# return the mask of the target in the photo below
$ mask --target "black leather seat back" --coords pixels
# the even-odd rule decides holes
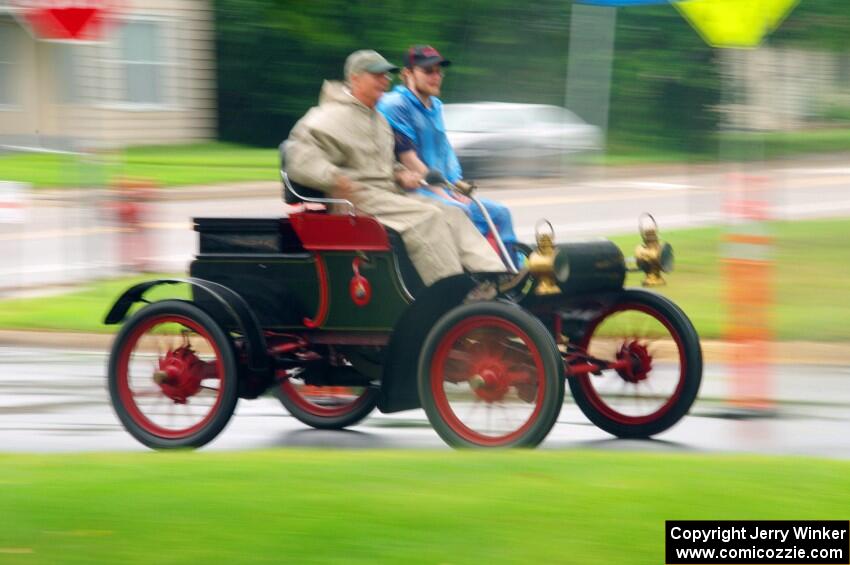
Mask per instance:
[[[400,234],[391,228],[385,227],[392,250],[397,259],[399,268],[399,273],[403,283],[413,297],[417,296],[426,288],[421,278],[410,259]]]
[[[299,194],[309,198],[327,198],[327,195],[318,190],[306,187],[293,181],[290,177],[289,182],[292,186]],[[284,182],[283,189],[283,196],[286,203],[292,205],[303,203],[302,199],[286,187]],[[283,141],[279,146],[280,168],[281,172],[286,172],[286,161],[287,141]]]

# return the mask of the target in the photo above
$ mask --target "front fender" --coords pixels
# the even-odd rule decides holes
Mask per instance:
[[[121,323],[135,302],[147,302],[143,297],[146,292],[159,285],[187,284],[205,293],[221,307],[221,314],[210,313],[223,325],[234,322],[245,339],[248,365],[252,371],[264,372],[269,370],[269,360],[265,338],[256,316],[247,303],[239,294],[220,284],[202,279],[191,277],[187,278],[159,279],[138,284],[128,289],[119,297],[105,317],[104,323],[108,325]],[[221,319],[222,315],[229,316],[228,320]]]
[[[559,332],[573,343],[581,341],[589,323],[596,319],[603,313],[619,301],[626,292],[632,292],[655,293],[642,289],[620,289],[603,291],[572,294],[562,294],[543,296],[529,295],[529,299],[521,305],[542,321],[557,340]]]
[[[381,411],[386,413],[418,408],[420,404],[417,388],[417,370],[421,347],[434,324],[447,312],[461,303],[472,288],[476,286],[476,281],[468,275],[463,274],[440,280],[417,295],[416,301],[407,308],[396,323],[389,343],[385,359],[381,389],[378,406]]]

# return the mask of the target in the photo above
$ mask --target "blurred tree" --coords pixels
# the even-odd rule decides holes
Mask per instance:
[[[444,84],[443,98],[449,102],[486,100],[564,104],[571,4],[570,0],[536,0],[525,4],[510,0],[433,0],[427,3],[410,0],[216,0],[220,135],[222,139],[267,146],[277,144],[309,107],[315,105],[323,79],[341,79],[343,60],[353,49],[374,48],[399,65],[406,47],[414,43],[432,44],[454,62]],[[688,151],[700,151],[710,147],[716,127],[721,84],[715,51],[707,46],[671,6],[621,8],[618,12],[609,140],[629,144],[658,144]],[[850,17],[844,1],[806,0],[793,12],[772,41],[834,49],[846,49]]]
[[[718,119],[716,108],[720,101],[721,83],[718,69],[714,63],[715,50],[707,45],[670,5],[621,9],[618,15],[614,74],[612,80],[612,90],[610,134],[613,141],[631,145],[650,143],[691,152],[700,152],[711,146]]]
[[[802,0],[769,39],[771,44],[779,46],[796,46],[833,51],[847,52],[850,47],[847,40],[850,35],[850,7],[846,1],[838,0]]]
[[[270,146],[285,138],[294,122],[316,102],[322,79],[341,79],[343,61],[349,52],[362,48],[374,48],[399,65],[406,47],[415,43],[432,44],[455,62],[445,83],[444,98],[450,101],[488,100],[563,103],[570,6],[562,0],[539,0],[533,10],[509,0],[434,0],[429,3],[401,0],[342,1],[330,0],[319,2],[291,0],[216,0],[220,137],[227,140]]]

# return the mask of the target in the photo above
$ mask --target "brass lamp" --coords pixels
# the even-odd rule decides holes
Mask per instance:
[[[671,272],[673,267],[673,252],[671,244],[661,242],[658,236],[658,228],[657,223],[651,214],[643,213],[639,221],[639,230],[643,243],[635,248],[635,258],[637,267],[645,273],[646,277],[641,284],[646,287],[664,286],[666,282],[662,276],[662,272]]]
[[[534,292],[538,295],[549,295],[561,293],[555,279],[554,264],[555,257],[554,240],[554,231],[551,224],[547,220],[543,220],[536,225],[536,236],[537,248],[528,256],[527,267],[538,282]],[[549,233],[545,233],[539,229],[543,223],[549,225]]]

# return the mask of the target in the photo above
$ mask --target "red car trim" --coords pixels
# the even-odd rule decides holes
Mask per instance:
[[[315,254],[317,278],[319,287],[319,301],[316,316],[312,319],[305,317],[302,321],[307,328],[314,329],[323,325],[327,317],[329,306],[329,292],[327,270],[323,257],[319,254]]]
[[[354,275],[351,280],[349,286],[350,297],[355,304],[360,307],[366,306],[371,301],[372,295],[371,283],[365,277],[361,275],[359,269],[361,262],[361,257],[355,257],[352,263],[352,268]]]
[[[304,248],[313,251],[327,250],[332,251],[390,251],[390,244],[385,228],[374,218],[369,216],[355,215],[318,214],[306,212],[298,212],[289,216],[292,225]]]

